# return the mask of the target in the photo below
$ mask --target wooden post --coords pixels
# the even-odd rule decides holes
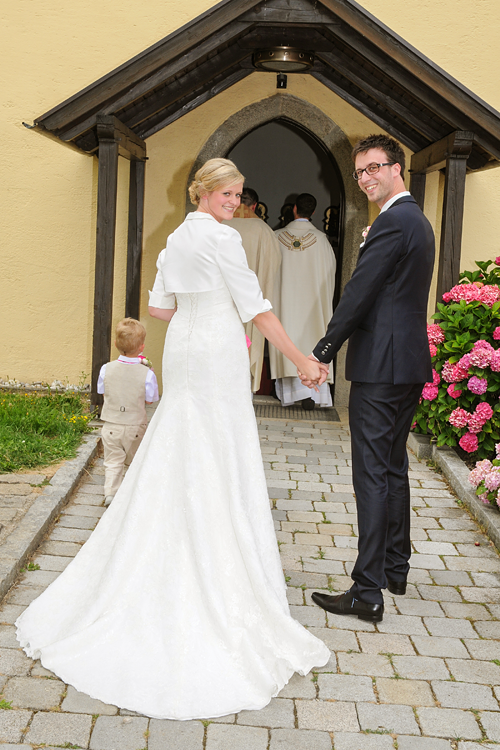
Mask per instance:
[[[441,231],[440,251],[436,300],[441,301],[443,294],[459,282],[461,247],[465,185],[467,162],[467,157],[452,155],[447,158]]]
[[[410,192],[422,211],[424,211],[425,197],[426,177],[426,173],[412,173],[410,176]]]
[[[130,163],[129,221],[128,226],[126,293],[125,316],[138,319],[140,312],[140,295],[142,248],[145,168],[145,162],[133,160]]]
[[[117,193],[118,157],[119,144],[115,136],[114,127],[108,127],[103,123],[98,123],[97,127],[99,147],[96,248],[95,271],[94,318],[91,400],[94,405],[102,404],[102,397],[97,395],[97,381],[101,366],[109,360],[111,344],[112,304]]]

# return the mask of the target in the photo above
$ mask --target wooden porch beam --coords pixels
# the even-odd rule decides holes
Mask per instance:
[[[469,131],[456,131],[412,155],[410,169],[410,173],[418,173],[425,174],[445,168],[449,157],[452,156],[461,157],[467,160],[471,152],[474,141],[474,133]]]
[[[189,95],[184,97],[177,102],[156,115],[149,121],[142,123],[141,128],[141,134],[143,138],[147,138],[212,98],[252,73],[252,71],[242,68],[238,68],[232,72],[228,72],[226,77],[222,77],[219,81],[214,82],[199,90],[193,92]]]
[[[411,99],[400,97],[383,82],[371,75],[370,71],[350,59],[344,54],[333,51],[326,53],[317,52],[317,57],[332,67],[377,103],[386,108],[406,123],[414,130],[428,140],[435,141],[441,136],[443,131],[440,132],[425,112],[414,113],[411,108]]]
[[[145,171],[145,162],[132,160],[130,164],[129,213],[127,255],[125,316],[139,319],[140,311],[140,294],[142,251],[143,223]]]
[[[97,384],[100,368],[110,359],[114,261],[119,143],[115,137],[115,129],[98,124],[99,150],[97,205],[97,221],[94,298],[94,315],[91,400],[94,405],[102,404],[102,396],[97,395]]]
[[[436,300],[441,301],[442,295],[458,283],[460,269],[461,247],[466,172],[467,166],[467,156],[462,154],[449,155],[446,161],[446,169],[440,245],[439,263],[437,285]]]
[[[410,176],[410,186],[409,190],[415,200],[422,211],[424,211],[425,197],[426,178],[426,174],[418,174],[412,173]]]
[[[196,47],[212,34],[218,34],[219,30],[257,4],[260,0],[223,0],[149,48],[101,78],[95,83],[77,93],[36,120],[50,130],[61,129],[78,119],[86,117],[90,108],[95,111],[106,105],[114,98],[118,98],[129,88],[136,85],[137,81],[150,75],[177,57]]]
[[[402,123],[396,124],[387,117],[387,112],[372,101],[370,103],[363,101],[359,95],[364,93],[358,90],[357,94],[349,93],[349,87],[344,87],[340,81],[333,80],[332,75],[335,71],[324,66],[322,69],[315,67],[310,74],[343,99],[357,109],[368,118],[384,129],[395,138],[413,151],[419,151],[423,140],[417,141],[419,134],[415,133],[415,138],[410,137],[408,133],[404,133],[401,128]]]

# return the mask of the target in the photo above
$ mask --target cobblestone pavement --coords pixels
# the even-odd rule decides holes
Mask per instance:
[[[6,474],[0,475],[0,544],[4,541],[17,525],[41,493],[44,485],[48,482],[48,478],[54,473],[52,466],[49,472],[43,471],[36,473]]]
[[[391,750],[491,750],[500,744],[500,563],[496,551],[455,499],[440,476],[411,456],[413,557],[407,596],[386,596],[384,621],[375,625],[350,617],[331,616],[311,603],[312,590],[342,591],[350,586],[349,573],[356,555],[356,514],[351,481],[349,436],[345,425],[331,423],[285,422],[261,419],[258,424],[273,510],[293,615],[327,643],[333,653],[327,666],[305,677],[295,675],[278,697],[261,711],[241,713],[212,721],[173,722],[148,719],[93,700],[61,682],[17,648],[12,624],[25,607],[62,571],[89,536],[103,512],[103,467],[99,459],[33,560],[38,569],[26,571],[3,603],[0,612],[0,687],[12,710],[0,710],[0,749],[4,750],[65,747],[98,750]]]

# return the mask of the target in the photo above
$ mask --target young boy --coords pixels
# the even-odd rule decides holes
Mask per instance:
[[[115,346],[120,352],[119,358],[115,361],[103,365],[100,371],[97,388],[98,393],[104,394],[104,402],[101,418],[105,423],[102,429],[102,438],[104,450],[105,482],[105,505],[109,506],[122,481],[124,472],[130,464],[139,446],[147,427],[147,419],[145,405],[159,400],[157,379],[147,359],[140,356],[144,349],[146,330],[140,322],[132,318],[125,318],[117,324]]]

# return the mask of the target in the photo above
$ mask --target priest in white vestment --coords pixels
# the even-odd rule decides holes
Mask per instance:
[[[264,298],[269,300],[273,304],[273,295],[276,277],[281,261],[281,252],[279,243],[272,229],[254,212],[258,201],[258,195],[253,189],[245,187],[242,192],[241,204],[235,211],[232,219],[223,222],[239,231],[249,267],[257,276]],[[252,391],[256,393],[260,387],[264,356],[265,337],[250,320],[245,326],[245,331],[252,343],[249,349]]]
[[[324,333],[333,313],[333,298],[335,283],[336,259],[331,245],[326,235],[315,227],[310,220],[316,206],[316,199],[310,194],[304,193],[298,196],[293,210],[295,219],[282,229],[276,231],[282,254],[282,263],[278,274],[272,302],[274,310],[291,339],[302,352],[310,352]],[[310,409],[316,406],[327,407],[333,405],[329,385],[334,381],[332,368],[326,381],[317,392],[302,385],[292,365],[274,347],[270,346],[271,375],[276,379],[276,393],[283,406],[289,406],[297,402]]]

